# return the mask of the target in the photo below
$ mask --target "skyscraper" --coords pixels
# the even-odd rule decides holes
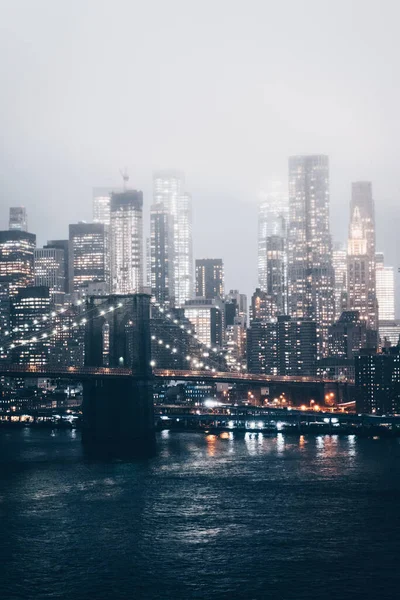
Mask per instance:
[[[383,253],[376,253],[376,292],[378,307],[379,322],[384,321],[393,321],[395,318],[395,308],[394,285],[394,270],[392,266],[384,266],[384,257]]]
[[[13,330],[13,339],[15,346],[12,350],[12,362],[18,364],[25,364],[42,366],[48,363],[49,355],[49,342],[47,338],[47,334],[42,333],[49,327],[47,321],[50,311],[50,297],[48,287],[41,286],[37,287],[33,286],[18,291],[11,303],[11,322]]]
[[[195,263],[196,277],[196,297],[211,298],[218,298],[223,299],[224,295],[224,268],[222,259],[197,259]]]
[[[101,223],[108,226],[110,225],[110,211],[111,193],[110,189],[106,188],[93,188],[93,221],[97,223]]]
[[[323,356],[327,351],[327,338],[328,328],[334,318],[334,274],[332,264],[332,252],[329,219],[329,166],[328,157],[323,155],[289,157],[289,216],[288,239],[288,297],[289,314],[295,318],[303,318],[317,322],[318,344],[318,355]]]
[[[164,260],[168,260],[168,266],[159,265],[159,269],[169,272],[162,279],[168,279],[173,282],[169,294],[177,307],[183,306],[185,302],[193,297],[193,260],[192,237],[192,207],[190,195],[184,192],[184,175],[174,171],[161,171],[154,174],[154,205],[162,205],[164,211],[170,215],[168,226],[172,230],[172,244],[173,266],[169,265],[170,253],[164,255]],[[157,260],[156,254],[161,255],[154,245],[152,249],[152,265]],[[169,233],[166,236],[170,241],[171,237]]]
[[[43,248],[49,248],[58,249],[63,252],[64,264],[64,289],[65,293],[69,293],[70,289],[69,274],[70,276],[69,265],[69,240],[49,240]]]
[[[18,230],[0,231],[0,283],[5,283],[9,284],[9,289],[10,297],[14,296],[18,291],[18,289],[32,286],[34,282],[34,250],[36,246],[36,235]]]
[[[347,264],[347,284],[348,288],[347,303],[348,310],[358,310],[362,319],[366,320],[368,327],[377,331],[378,309],[376,295],[375,241],[375,230],[374,203],[372,197],[372,187],[370,182],[358,182],[352,184],[352,195],[350,207],[350,217]]]
[[[272,293],[268,288],[268,274],[267,267],[268,263],[267,248],[267,241],[270,236],[280,236],[286,252],[286,246],[285,242],[288,217],[288,198],[282,183],[278,181],[270,181],[265,190],[261,192],[259,201],[258,212],[258,279],[259,287],[262,291]],[[284,265],[286,270],[286,259]]]
[[[64,252],[62,249],[50,248],[41,248],[35,250],[34,255],[35,286],[44,286],[49,288],[51,302],[57,306],[62,306],[65,298],[65,275]]]
[[[105,225],[101,223],[81,223],[69,225],[69,266],[70,292],[75,292],[84,291],[89,283],[103,281],[109,284],[108,249],[108,242],[107,229]]]
[[[169,305],[174,305],[174,257],[173,218],[170,212],[163,202],[159,202],[151,205],[150,216],[150,271],[151,293],[159,303]]]
[[[127,190],[120,193],[112,193],[110,209],[110,243],[111,275],[111,288],[113,293],[122,294],[129,294],[141,292],[143,285],[143,227],[142,222],[143,192],[133,190]]]
[[[342,313],[346,309],[347,303],[347,253],[345,247],[341,244],[337,242],[334,246],[332,256],[332,261],[335,278],[335,322],[339,319]]]
[[[9,214],[9,230],[17,230],[26,232],[28,230],[27,223],[27,215],[25,207],[10,207]]]

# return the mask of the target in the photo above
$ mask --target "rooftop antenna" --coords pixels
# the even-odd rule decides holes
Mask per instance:
[[[124,170],[120,169],[120,173],[122,177],[123,181],[123,189],[124,193],[127,189],[127,185],[129,180],[129,175],[127,169],[127,167],[124,167]]]

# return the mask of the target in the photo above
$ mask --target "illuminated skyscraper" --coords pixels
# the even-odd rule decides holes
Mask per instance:
[[[335,321],[339,320],[342,313],[346,309],[347,303],[347,253],[345,247],[339,243],[335,243],[332,255],[332,261],[335,277]]]
[[[383,253],[376,253],[376,292],[378,307],[379,322],[384,321],[391,321],[395,319],[395,304],[394,281],[394,270],[392,266],[384,266],[384,257]]]
[[[19,289],[34,285],[34,250],[36,246],[36,235],[18,230],[0,231],[0,283],[5,283],[9,284],[9,289],[10,297],[15,295]]]
[[[143,287],[143,227],[142,222],[143,192],[134,190],[127,190],[120,193],[113,193],[111,197],[110,222],[110,248],[111,270],[111,289],[113,293],[122,294],[129,294],[141,292]]]
[[[222,301],[218,299],[213,299],[197,298],[192,300],[187,301],[184,307],[184,315],[190,322],[194,328],[200,342],[209,346],[222,346],[224,334],[223,330],[224,310]]]
[[[348,289],[347,302],[347,310],[359,310],[361,318],[365,320],[369,328],[377,331],[378,309],[376,295],[375,241],[374,203],[372,197],[372,188],[370,182],[358,182],[352,184],[352,196],[350,208],[350,219],[347,264],[347,285]]]
[[[12,230],[24,231],[25,233],[28,229],[27,224],[27,215],[25,207],[10,207],[9,214],[9,229]]]
[[[104,281],[109,286],[108,251],[108,244],[107,227],[101,223],[86,223],[73,224],[69,225],[69,248],[70,292],[84,291],[90,283]]]
[[[329,221],[329,166],[328,157],[324,155],[313,155],[309,156],[294,156],[289,158],[289,215],[288,238],[288,297],[289,314],[297,319],[302,318],[317,322],[318,355],[323,357],[327,352],[328,327],[334,321],[334,274],[332,264],[332,251]]]
[[[101,223],[108,226],[110,225],[110,211],[111,193],[110,189],[104,188],[93,188],[93,221],[96,223]]]
[[[57,249],[63,251],[64,273],[64,289],[65,293],[69,293],[70,289],[69,280],[69,273],[70,275],[69,266],[69,240],[49,240],[44,247],[46,249]]]
[[[168,228],[172,230],[172,247],[173,263],[172,270],[169,262],[171,254],[164,254],[164,264],[160,264],[159,268],[169,272],[159,280],[172,280],[173,285],[169,284],[170,289],[169,294],[171,299],[173,298],[176,306],[182,307],[188,299],[193,298],[193,260],[192,237],[192,205],[190,195],[184,192],[184,175],[174,171],[161,171],[154,174],[154,205],[161,204],[165,212],[169,213]],[[155,265],[156,255],[160,256],[160,251],[152,245],[152,265]],[[169,232],[166,238],[171,239]],[[159,235],[159,240],[163,237]]]
[[[281,182],[274,181],[269,183],[266,190],[261,193],[259,202],[258,213],[258,277],[259,287],[262,291],[272,293],[268,288],[268,274],[267,267],[268,263],[267,248],[268,238],[272,236],[277,236],[281,238],[285,254],[285,259],[282,265],[285,270],[282,274],[283,279],[286,279],[286,232],[289,212],[288,198]]]
[[[169,305],[174,305],[174,259],[173,218],[170,212],[165,206],[162,201],[151,206],[150,215],[150,271],[151,291],[153,295],[159,303]]]
[[[198,259],[195,261],[196,281],[196,297],[211,298],[218,298],[222,299],[224,296],[224,268],[222,259]]]
[[[12,299],[11,306],[11,323],[13,330],[13,341],[15,346],[12,350],[12,362],[18,364],[24,364],[41,366],[48,363],[50,346],[46,334],[42,333],[48,328],[47,320],[50,313],[50,297],[48,287],[41,286],[37,287],[31,287],[19,290],[16,296]]]
[[[62,249],[50,248],[35,249],[34,258],[35,286],[44,286],[49,288],[51,302],[55,305],[62,306],[64,302],[65,294],[65,273],[64,252]]]

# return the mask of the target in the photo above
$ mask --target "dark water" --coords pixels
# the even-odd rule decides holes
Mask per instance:
[[[159,439],[158,454],[152,458],[127,461],[108,461],[84,457],[78,433],[17,430],[0,436],[0,599],[168,599],[176,598],[315,599],[396,598],[400,596],[400,448],[399,440],[368,440],[336,436],[284,437],[240,436],[229,439],[193,434],[163,432]]]

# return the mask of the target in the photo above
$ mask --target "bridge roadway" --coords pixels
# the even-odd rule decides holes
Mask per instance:
[[[203,381],[221,383],[246,383],[260,385],[292,383],[293,384],[335,384],[342,383],[337,380],[314,376],[274,376],[258,374],[210,371],[195,371],[160,369],[153,369],[153,378],[157,381],[168,381],[172,380],[185,381]],[[82,367],[43,366],[29,365],[5,365],[0,367],[0,376],[16,378],[21,377],[38,377],[71,379],[79,381],[102,378],[121,378],[136,377],[131,369],[125,368],[91,367],[86,366]],[[344,382],[352,385],[351,379]]]

